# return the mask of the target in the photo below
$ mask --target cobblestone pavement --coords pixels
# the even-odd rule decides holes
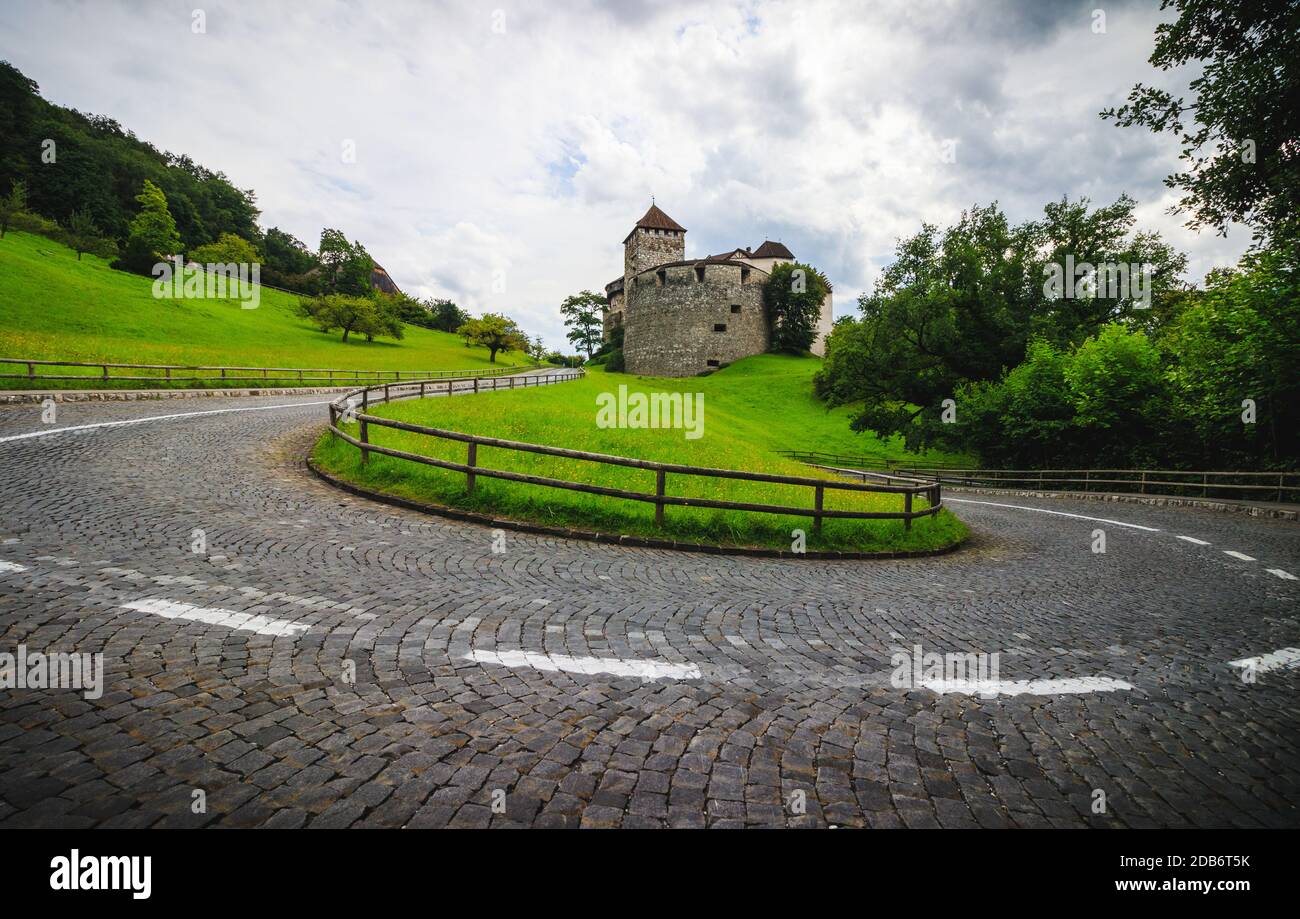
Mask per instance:
[[[1286,653],[1264,658],[1251,683],[1230,662],[1299,647],[1300,524],[1195,510],[952,494],[975,536],[964,551],[936,559],[870,562],[785,561],[663,552],[506,533],[504,554],[493,554],[493,531],[365,503],[314,480],[300,463],[323,417],[322,397],[275,397],[181,407],[259,409],[2,440],[41,429],[39,405],[0,409],[0,650],[103,652],[106,684],[100,699],[74,689],[0,689],[0,826],[871,826],[1295,826],[1300,823],[1300,671]],[[917,644],[928,652],[998,652],[1002,681],[1109,679],[1108,691],[1026,693],[992,696],[891,686],[891,654]],[[58,427],[160,415],[158,403],[60,405]],[[206,555],[190,551],[196,528],[206,532]],[[1107,553],[1093,553],[1093,530],[1105,530]]]

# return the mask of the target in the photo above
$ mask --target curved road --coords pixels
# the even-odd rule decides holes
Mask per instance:
[[[323,420],[320,396],[61,404],[56,425],[42,425],[37,405],[0,409],[0,650],[103,652],[105,689],[98,699],[76,689],[0,689],[0,826],[694,825],[999,826],[1295,826],[1300,824],[1300,669],[1285,648],[1300,648],[1300,524],[1195,510],[952,494],[975,536],[967,549],[939,559],[869,562],[784,561],[632,549],[507,532],[494,546],[493,530],[373,505],[315,481],[300,462]],[[890,655],[919,644],[923,652],[999,654],[986,682],[894,686]],[[233,411],[51,433],[52,429],[227,408]],[[1093,553],[1093,530],[1104,530],[1107,552]]]

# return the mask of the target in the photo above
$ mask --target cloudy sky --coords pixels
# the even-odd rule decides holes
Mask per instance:
[[[1159,2],[942,0],[687,2],[637,0],[453,3],[233,0],[46,2],[7,0],[0,6],[0,55],[28,74],[52,102],[110,116],[162,149],[185,153],[257,193],[265,227],[279,226],[314,246],[324,225],[361,240],[408,294],[451,297],[472,311],[503,310],[556,347],[564,344],[557,304],[570,292],[600,288],[622,271],[621,241],[653,197],[687,230],[688,257],[776,238],[827,272],[836,287],[836,312],[849,313],[889,260],[896,240],[928,221],[947,226],[972,204],[998,200],[1015,221],[1030,218],[1062,194],[1107,203],[1124,191],[1138,199],[1141,225],[1157,229],[1191,256],[1189,279],[1199,282],[1209,267],[1233,261],[1249,241],[1244,231],[1223,238],[1185,230],[1160,179],[1178,165],[1173,140],[1099,120],[1097,111],[1120,101],[1138,80],[1178,87],[1190,76],[1159,74],[1148,65]],[[197,3],[206,30],[195,32]]]

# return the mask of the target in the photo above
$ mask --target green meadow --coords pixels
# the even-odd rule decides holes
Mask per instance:
[[[835,477],[776,454],[777,449],[798,449],[907,456],[900,445],[849,431],[847,407],[829,411],[811,395],[811,376],[821,364],[818,359],[758,354],[704,378],[664,379],[605,373],[602,367],[591,368],[586,379],[518,390],[398,402],[374,408],[372,414],[419,424],[499,438],[672,463],[829,479]],[[663,527],[655,525],[653,504],[479,477],[473,495],[467,493],[465,475],[375,454],[363,467],[357,449],[328,433],[318,442],[313,457],[322,468],[365,487],[448,506],[551,525],[730,546],[760,546],[791,549],[793,529],[805,530],[808,550],[882,551],[938,549],[965,538],[965,526],[947,510],[915,521],[908,532],[898,520],[825,520],[820,535],[813,532],[810,517],[668,506]],[[599,427],[597,410],[622,384],[631,392],[702,394],[704,410],[701,436],[692,440],[683,429]],[[481,466],[654,494],[655,474],[650,471],[479,446],[477,462]],[[666,494],[729,501],[812,507],[812,487],[695,477],[669,473]],[[372,443],[464,463],[465,444],[371,425]],[[903,495],[825,490],[825,508],[888,511],[902,510]],[[357,437],[355,422],[346,429]]]
[[[243,309],[237,299],[155,299],[152,279],[111,269],[106,261],[86,253],[79,262],[72,249],[39,236],[11,231],[0,242],[0,357],[129,363],[340,369],[399,370],[477,369],[491,367],[486,348],[467,348],[457,336],[406,325],[404,340],[367,342],[359,335],[343,344],[340,333],[323,333],[294,312],[299,297],[262,287],[258,309]],[[38,373],[95,375],[101,371],[91,368],[38,368]],[[497,365],[530,364],[522,353],[497,355]],[[0,380],[0,388],[29,388],[27,380]],[[38,383],[41,388],[82,386],[80,381]],[[26,373],[24,366],[0,364],[0,373]],[[119,384],[125,386],[149,385],[133,381]]]

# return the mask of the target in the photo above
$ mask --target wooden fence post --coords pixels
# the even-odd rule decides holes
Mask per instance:
[[[473,379],[473,390],[475,394],[479,394],[480,384],[480,378],[476,375]]]
[[[363,466],[369,463],[368,457],[368,450],[365,444],[368,444],[368,426],[365,420],[361,418],[360,423],[360,440],[364,446],[361,447],[362,461]]]
[[[658,469],[656,472],[656,497],[662,499],[665,494],[665,483],[666,475],[664,470]],[[657,501],[655,505],[655,522],[658,527],[664,525],[664,505],[662,501]]]
[[[824,487],[818,484],[815,488],[815,509],[818,513],[814,514],[813,525],[814,532],[820,532],[822,527],[822,518],[820,513],[823,509],[824,497]]]
[[[910,530],[912,521],[911,518],[913,499],[913,494],[910,490],[905,493],[905,513],[908,515],[905,517],[904,524],[905,530]]]
[[[467,465],[473,469],[476,465],[476,460],[477,446],[476,442],[471,440],[467,446]],[[475,486],[476,476],[472,470],[467,473],[467,494],[473,494]]]

